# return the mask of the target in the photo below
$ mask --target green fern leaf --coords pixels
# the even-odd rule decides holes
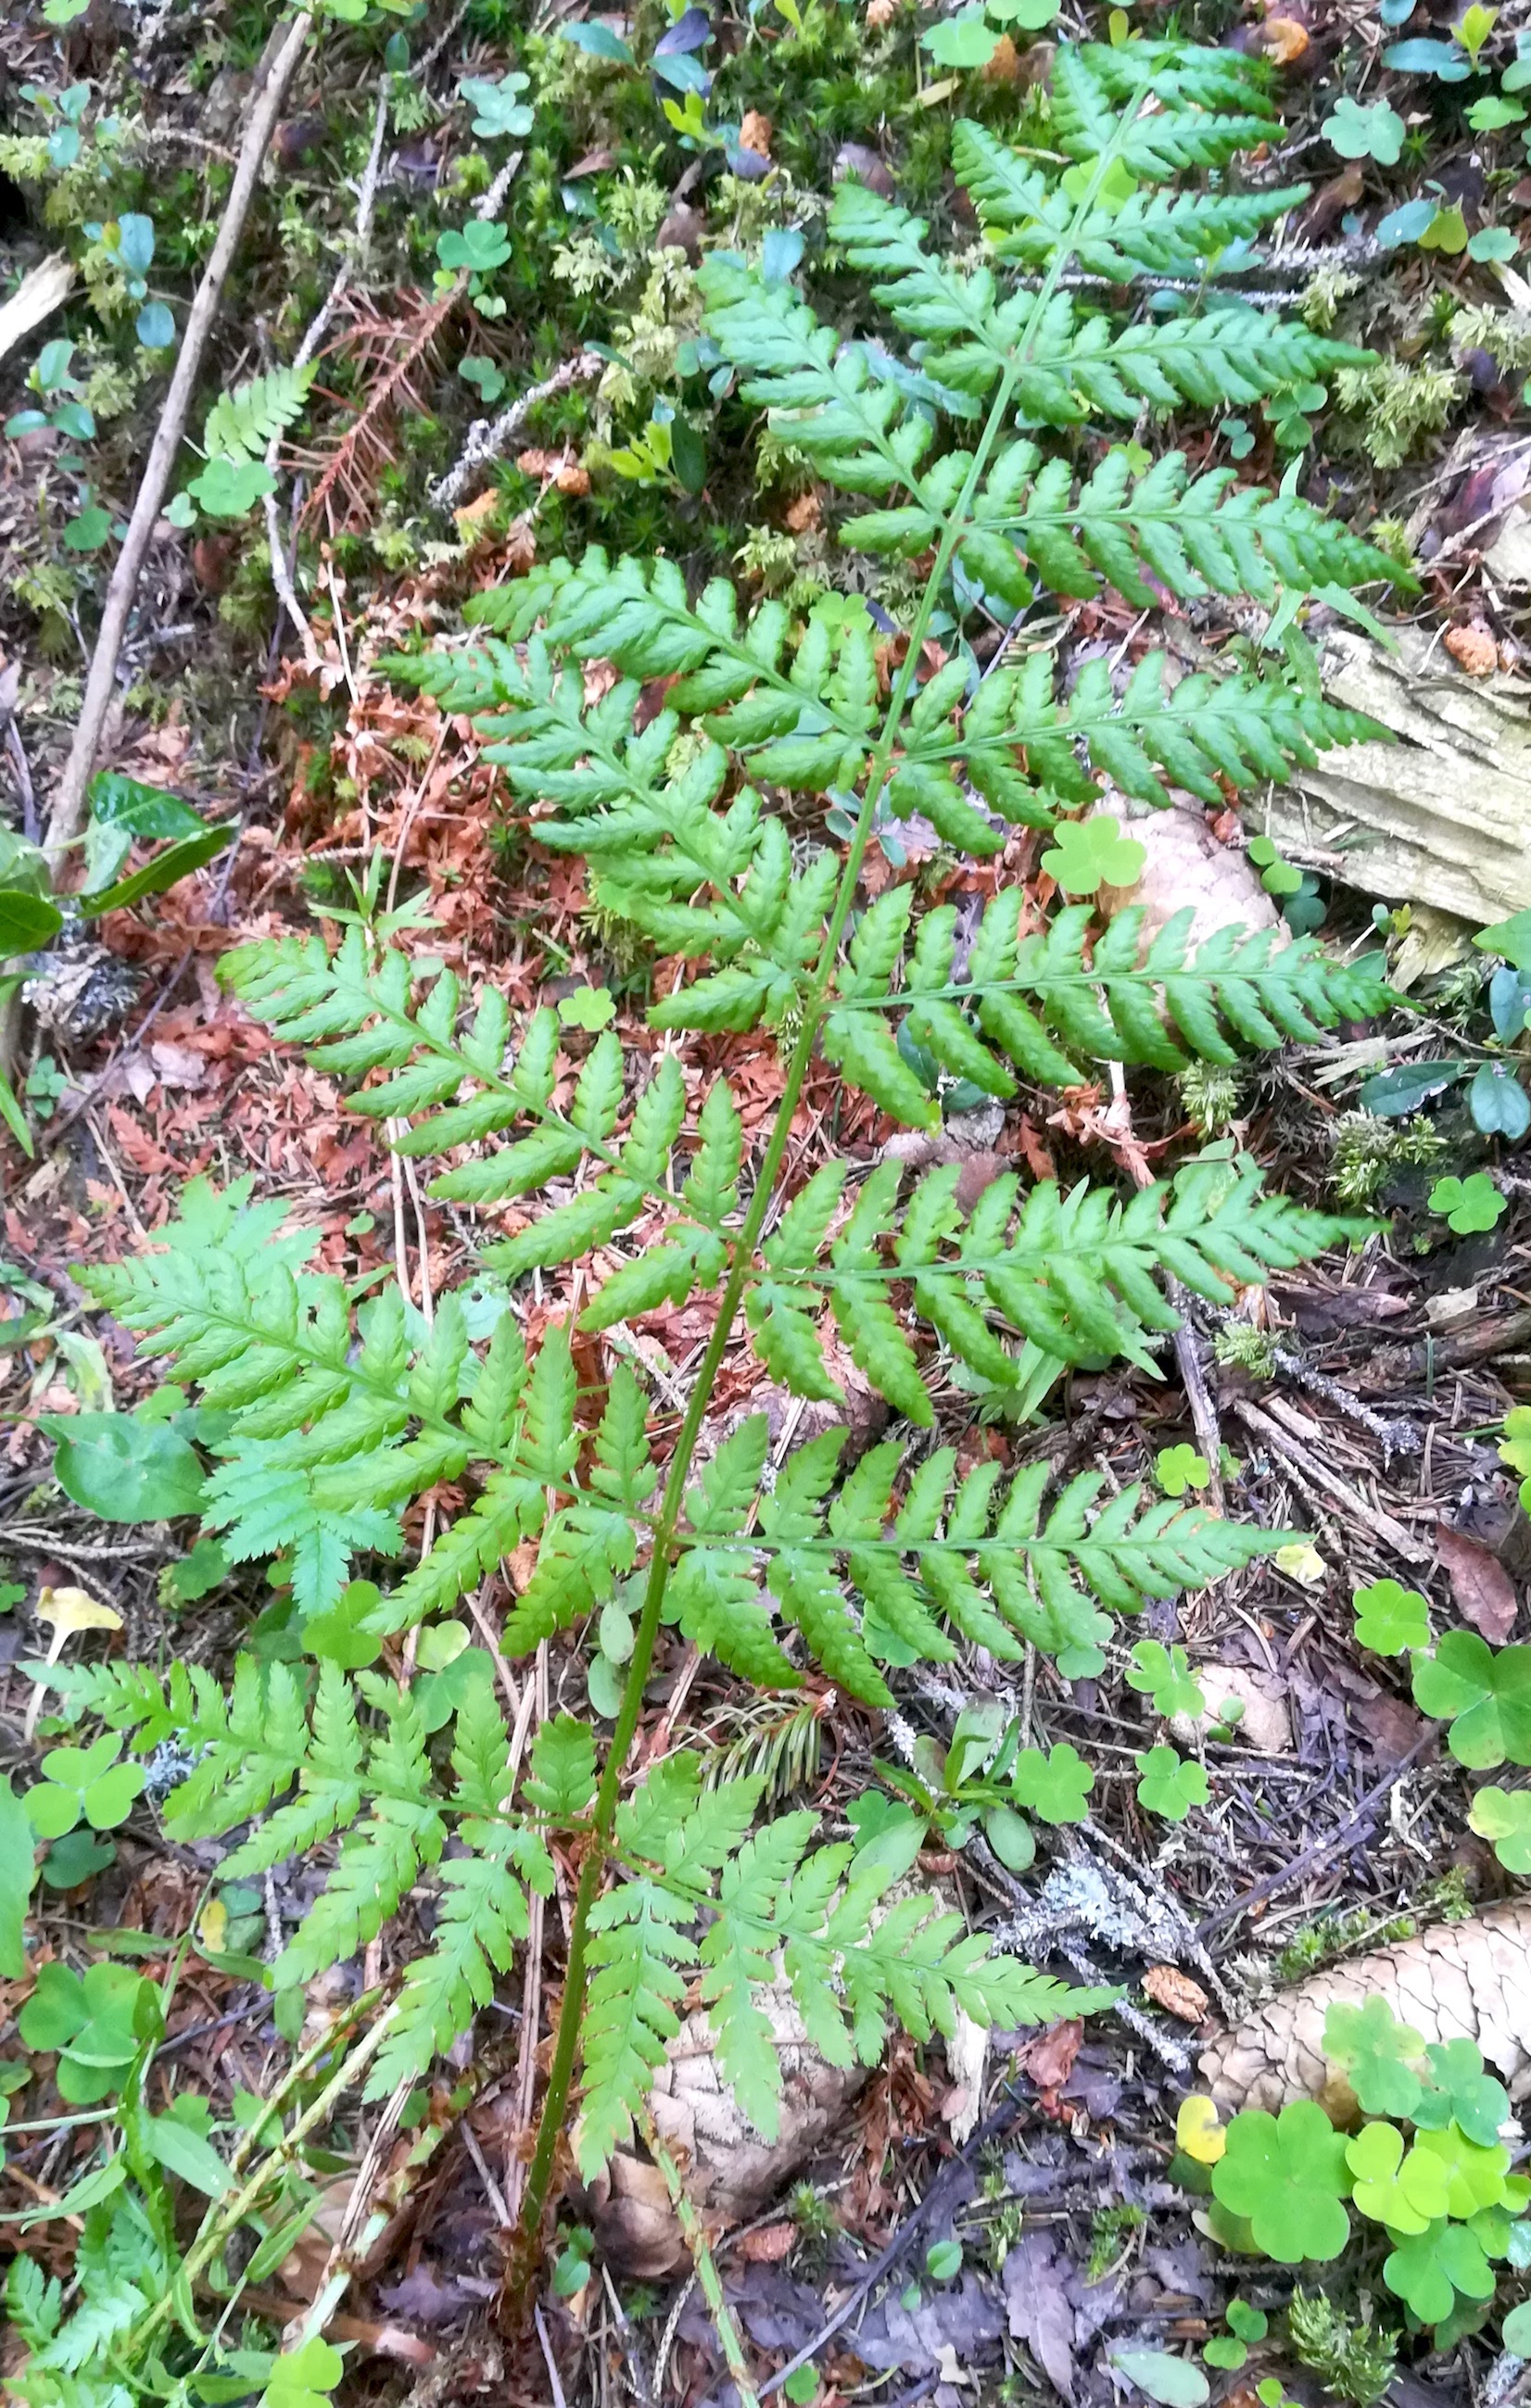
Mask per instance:
[[[805,1812],[778,1818],[740,1848],[724,1870],[718,1895],[718,1915],[701,1941],[702,1991],[716,2037],[718,2063],[744,2114],[768,2143],[778,2138],[782,2078],[771,2022],[756,2000],[756,1989],[773,1981],[777,1946],[773,1916],[784,1886],[793,1876],[816,1824],[816,1814]]]
[[[653,1881],[638,1880],[627,1883],[596,1903],[590,1917],[589,1978],[583,2027],[584,2092],[574,2139],[575,2160],[585,2180],[593,2180],[631,2130],[670,2041],[680,2031],[677,2005],[686,1985],[679,1969],[691,1951],[677,1924],[688,1916],[687,1905]]]
[[[516,1838],[510,1829],[471,1823],[463,1828],[472,1853],[446,1860],[441,1869],[441,1894],[431,1948],[412,1962],[407,1971],[396,2018],[368,2072],[366,2096],[383,2098],[401,2081],[426,2074],[434,2057],[469,2028],[474,2012],[492,2000],[496,1976],[510,1971],[515,1942],[527,1937],[528,1927],[524,1893],[509,1867]],[[552,1894],[552,1865],[548,1859],[546,1890]]]
[[[587,1811],[596,1791],[596,1767],[593,1739],[589,1727],[565,1713],[539,1725],[531,1745],[531,1777],[523,1785],[527,1803],[556,1825],[568,1827],[577,1824]]]
[[[207,414],[202,445],[207,456],[253,461],[263,458],[269,442],[292,424],[300,414],[317,369],[314,363],[299,367],[282,366],[221,394]]]

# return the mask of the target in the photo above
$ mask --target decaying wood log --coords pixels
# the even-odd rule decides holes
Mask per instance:
[[[1423,630],[1399,627],[1400,652],[1394,657],[1354,629],[1336,629],[1324,639],[1323,677],[1326,698],[1366,712],[1395,733],[1397,742],[1363,744],[1322,754],[1314,768],[1299,770],[1293,787],[1277,791],[1262,822],[1283,850],[1325,867],[1345,883],[1386,899],[1430,905],[1482,925],[1531,906],[1531,688],[1503,676],[1469,680]]]

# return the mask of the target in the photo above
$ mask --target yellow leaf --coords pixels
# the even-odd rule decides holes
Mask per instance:
[[[1217,2109],[1211,2097],[1194,2094],[1183,2100],[1177,2114],[1176,2134],[1178,2148],[1200,2164],[1211,2166],[1223,2157],[1226,2146],[1226,2133],[1219,2121]]]
[[[1327,1570],[1323,1557],[1309,1541],[1303,1541],[1281,1547],[1273,1558],[1277,1568],[1304,1585],[1311,1587],[1322,1584]]]
[[[229,1917],[227,1909],[222,1900],[214,1899],[209,1901],[198,1919],[197,1937],[199,1944],[203,1949],[220,1952],[225,1947]]]

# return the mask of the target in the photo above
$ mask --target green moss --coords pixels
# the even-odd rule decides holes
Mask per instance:
[[[1288,2338],[1299,2361],[1316,2374],[1326,2392],[1359,2408],[1368,2408],[1383,2396],[1395,2372],[1397,2335],[1348,2317],[1325,2292],[1310,2294],[1296,2290],[1287,2309]]]
[[[1396,467],[1410,454],[1423,437],[1442,427],[1463,390],[1463,379],[1453,370],[1387,355],[1364,367],[1340,367],[1334,380],[1334,395],[1339,409],[1354,422],[1350,435],[1378,467]]]

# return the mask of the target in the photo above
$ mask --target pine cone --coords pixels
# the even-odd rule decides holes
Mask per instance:
[[[1293,2097],[1320,2097],[1333,2110],[1344,2108],[1348,2087],[1329,2074],[1322,2048],[1327,2009],[1336,2002],[1360,2004],[1380,1995],[1401,2021],[1420,2031],[1428,2043],[1466,2037],[1478,2042],[1485,2059],[1504,2079],[1514,2100],[1531,2093],[1531,1901],[1501,1905],[1467,1921],[1437,1926],[1411,1939],[1315,1975],[1266,2004],[1204,2052],[1199,2063],[1219,2107],[1225,2114],[1249,2106],[1274,2112]]]

